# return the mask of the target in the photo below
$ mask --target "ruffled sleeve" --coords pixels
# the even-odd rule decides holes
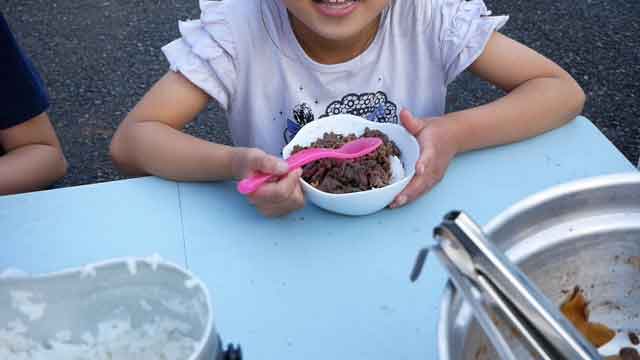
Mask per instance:
[[[180,38],[166,45],[162,49],[173,71],[178,71],[193,83],[218,101],[223,108],[227,111],[235,90],[237,77],[236,60],[236,50],[231,27],[227,20],[224,1],[216,1],[200,0],[201,18],[198,20],[179,22]]]
[[[482,53],[493,32],[499,30],[508,20],[508,16],[491,16],[482,0],[431,0],[435,7],[432,10],[435,22],[442,62],[445,74],[445,84],[452,82],[456,77],[473,63]]]

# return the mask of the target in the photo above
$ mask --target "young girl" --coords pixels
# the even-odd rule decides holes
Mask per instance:
[[[530,49],[496,32],[508,19],[503,16],[491,17],[482,0],[234,0],[212,1],[201,0],[201,19],[178,24],[182,37],[162,48],[172,68],[146,95],[120,125],[111,145],[112,158],[120,168],[130,174],[152,174],[180,181],[209,181],[238,179],[258,171],[282,175],[286,172],[286,163],[278,158],[283,147],[304,124],[332,114],[351,113],[373,121],[402,123],[421,143],[421,154],[414,179],[392,204],[392,208],[404,205],[426,192],[441,180],[452,158],[462,152],[521,140],[561,126],[581,112],[586,97],[572,77],[551,61]],[[468,67],[476,75],[505,90],[508,94],[495,102],[463,111],[444,114],[447,85]],[[279,216],[302,207],[305,201],[299,183],[300,171],[296,171],[250,195],[248,200],[267,216]],[[227,111],[234,147],[211,143],[183,133],[181,129],[203,110],[213,98]]]

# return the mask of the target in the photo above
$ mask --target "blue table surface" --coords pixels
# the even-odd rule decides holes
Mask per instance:
[[[440,296],[447,276],[437,262],[429,261],[420,281],[412,285],[408,278],[417,250],[432,242],[431,231],[446,212],[453,209],[465,210],[481,223],[485,223],[515,202],[554,185],[581,178],[636,170],[586,118],[579,118],[562,128],[521,143],[464,154],[453,161],[442,183],[427,195],[403,209],[383,211],[367,217],[345,217],[325,212],[311,205],[283,219],[264,219],[234,191],[233,183],[199,184],[177,183],[150,177],[12,196],[0,197],[0,268],[13,267],[36,273],[48,272],[113,257],[159,253],[165,258],[188,267],[206,283],[212,294],[217,327],[224,340],[242,344],[246,359],[436,359],[436,328]]]

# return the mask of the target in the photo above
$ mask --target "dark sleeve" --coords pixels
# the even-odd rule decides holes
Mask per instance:
[[[49,105],[48,96],[42,79],[32,63],[19,46],[10,29],[2,13],[0,13],[0,131],[27,121],[36,116],[46,111]]]

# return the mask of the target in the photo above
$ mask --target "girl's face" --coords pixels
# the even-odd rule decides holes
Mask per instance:
[[[309,30],[325,40],[336,41],[341,41],[356,38],[372,24],[378,17],[391,0],[282,0],[289,11],[297,20],[306,26]]]

